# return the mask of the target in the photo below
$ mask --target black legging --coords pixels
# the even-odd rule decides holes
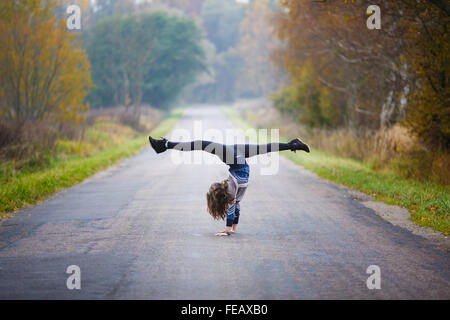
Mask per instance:
[[[168,141],[167,145],[169,149],[173,149],[181,151],[187,151],[200,150],[208,152],[217,156],[224,162],[227,164],[234,164],[239,163],[239,156],[242,155],[246,158],[252,157],[256,155],[265,154],[271,152],[290,150],[291,148],[290,144],[286,143],[251,144],[245,144],[225,145],[215,142],[200,140],[196,140],[189,142],[174,142]]]

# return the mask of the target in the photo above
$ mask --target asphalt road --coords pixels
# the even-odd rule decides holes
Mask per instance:
[[[211,183],[227,177],[227,167],[218,161],[208,164],[177,163],[173,150],[158,156],[149,147],[140,154],[65,191],[38,205],[21,211],[0,225],[0,299],[136,299],[367,299],[450,298],[450,255],[440,251],[429,241],[385,221],[357,201],[346,191],[326,182],[282,157],[279,161],[279,171],[273,175],[261,175],[264,164],[251,164],[250,184],[241,205],[241,217],[238,233],[230,237],[215,237],[214,233],[223,229],[225,222],[213,221],[206,212],[206,191]],[[176,127],[200,134],[194,120],[201,120],[203,131],[211,128],[224,130],[232,126],[218,108],[190,108]],[[368,265],[378,265],[381,271],[381,289],[369,290],[366,285]],[[75,264],[81,269],[81,289],[68,290],[66,268]],[[195,152],[184,154],[202,158],[204,153]],[[205,155],[204,161],[214,159],[213,155]]]

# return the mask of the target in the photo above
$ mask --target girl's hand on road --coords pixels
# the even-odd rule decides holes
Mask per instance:
[[[232,234],[234,232],[231,232],[231,231],[227,233],[226,231],[221,231],[223,232],[219,232],[214,235],[217,236],[228,236]]]

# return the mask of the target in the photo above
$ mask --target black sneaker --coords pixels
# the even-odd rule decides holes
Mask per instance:
[[[149,141],[152,147],[158,154],[163,152],[167,150],[166,144],[167,140],[167,139],[164,138],[160,139],[153,139],[150,135],[149,137]]]
[[[292,140],[288,143],[291,145],[291,151],[302,150],[308,153],[310,152],[308,145],[307,145],[297,138]]]

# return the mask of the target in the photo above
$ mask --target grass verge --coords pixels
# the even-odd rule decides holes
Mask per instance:
[[[103,170],[123,159],[137,154],[144,147],[148,145],[147,136],[142,134],[133,134],[131,137],[127,134],[125,141],[118,140],[115,144],[104,149],[87,156],[76,154],[67,155],[63,154],[59,156],[52,158],[50,162],[44,169],[36,170],[21,170],[12,172],[7,163],[1,164],[0,179],[0,219],[10,217],[12,212],[28,205],[32,205],[46,198],[54,193],[79,183],[96,172]],[[150,133],[155,136],[161,136],[167,134],[181,117],[183,113],[184,109],[175,109],[155,128]],[[110,139],[107,135],[100,139]]]
[[[377,171],[364,162],[337,156],[311,148],[311,153],[307,154],[301,153],[284,153],[283,155],[300,165],[324,178],[363,192],[370,195],[374,196],[376,201],[381,201],[389,204],[401,206],[408,209],[411,215],[411,220],[418,225],[428,227],[441,232],[445,235],[450,235],[450,187],[437,184],[420,182],[412,179],[406,179],[389,172],[383,172]],[[229,107],[222,109],[236,127],[245,130],[253,127],[245,120],[233,109]],[[289,139],[280,138],[285,141]]]

